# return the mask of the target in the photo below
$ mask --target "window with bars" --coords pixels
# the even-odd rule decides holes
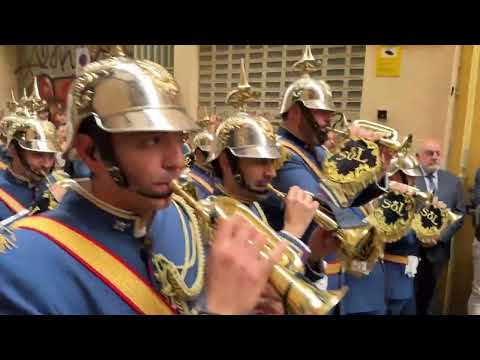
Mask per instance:
[[[292,65],[301,58],[305,45],[207,45],[200,46],[199,93],[199,102],[201,106],[206,106],[215,110],[218,114],[224,115],[232,109],[225,104],[226,94],[238,85],[239,75],[240,59],[244,57],[250,85],[261,92],[259,100],[248,105],[250,110],[257,113],[268,114],[272,117],[276,116],[280,107],[281,98],[286,88],[300,76],[299,72],[292,70]],[[331,87],[334,102],[337,110],[344,112],[348,118],[358,118],[360,110],[366,45],[311,45],[312,52],[316,59],[321,59],[321,65],[319,70],[311,74],[312,78],[325,80]]]
[[[144,59],[152,61],[158,63],[166,68],[169,72],[173,74],[174,60],[174,45],[134,45],[133,50],[133,54],[135,59],[143,60]]]

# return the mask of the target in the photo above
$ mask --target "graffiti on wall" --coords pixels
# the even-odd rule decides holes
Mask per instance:
[[[38,81],[40,95],[43,99],[48,100],[54,98],[65,104],[69,88],[76,74],[77,59],[76,48],[88,47],[91,61],[95,61],[105,56],[110,46],[109,45],[18,45],[18,55],[19,65],[15,72],[20,89],[26,88],[28,93],[32,90],[33,82],[33,77],[36,76]],[[126,54],[131,56],[134,46],[128,45],[123,47]]]

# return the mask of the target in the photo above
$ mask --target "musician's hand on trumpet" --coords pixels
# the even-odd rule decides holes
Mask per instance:
[[[389,189],[392,190],[396,191],[403,194],[410,195],[415,195],[414,188],[411,188],[413,187],[408,185],[400,182],[394,181],[390,181],[389,184]]]
[[[349,128],[349,130],[351,137],[356,138],[362,138],[374,142],[379,140],[382,138],[382,134],[366,128],[352,124]]]
[[[253,312],[256,315],[285,315],[285,310],[284,303],[280,295],[276,292],[274,287],[268,282],[262,293],[258,302]]]
[[[52,194],[54,198],[57,202],[60,202],[68,189],[65,188],[57,182],[53,184],[52,184],[49,190]]]
[[[357,138],[362,138],[374,142],[378,142],[382,138],[383,134],[363,127],[359,125],[353,124],[349,127],[349,131],[352,137]],[[384,173],[389,169],[390,163],[394,156],[395,152],[387,147],[380,144],[379,143],[379,147],[381,152],[381,157],[383,169]]]
[[[313,200],[312,196],[297,186],[292,186],[289,191],[286,197],[285,203],[284,226],[283,230],[293,235],[298,238],[301,238],[312,221],[316,211],[318,210],[319,204],[318,202]]]
[[[279,262],[286,247],[286,242],[275,245],[268,257],[264,254],[267,238],[259,232],[243,218],[239,214],[227,219],[219,219],[215,233],[211,243],[207,266],[207,306],[208,312],[218,314],[245,314],[252,313],[261,300],[262,291],[264,292],[273,269],[273,265]]]

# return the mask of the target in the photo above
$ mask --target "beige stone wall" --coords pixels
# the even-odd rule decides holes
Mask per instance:
[[[434,137],[442,141],[448,142],[447,129],[448,110],[450,97],[455,47],[454,45],[425,45],[403,46],[403,52],[400,78],[382,78],[376,77],[376,56],[377,46],[367,46],[365,62],[365,69],[361,110],[361,118],[368,120],[377,120],[377,110],[388,110],[388,120],[386,125],[396,128],[402,136],[413,132],[415,146],[422,140],[428,137]],[[444,150],[448,150],[447,145]]]
[[[199,72],[199,45],[176,45],[174,49],[174,76],[180,87],[188,114],[196,119],[198,112]]]
[[[5,109],[5,104],[10,98],[10,89],[14,89],[16,96],[17,94],[17,80],[15,72],[17,65],[17,53],[15,45],[1,45],[0,50],[0,109]]]

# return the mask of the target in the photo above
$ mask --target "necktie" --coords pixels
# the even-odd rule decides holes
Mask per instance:
[[[429,184],[429,188],[430,192],[436,193],[437,189],[435,181],[435,173],[432,173],[428,175],[427,174],[426,179],[428,179]]]

